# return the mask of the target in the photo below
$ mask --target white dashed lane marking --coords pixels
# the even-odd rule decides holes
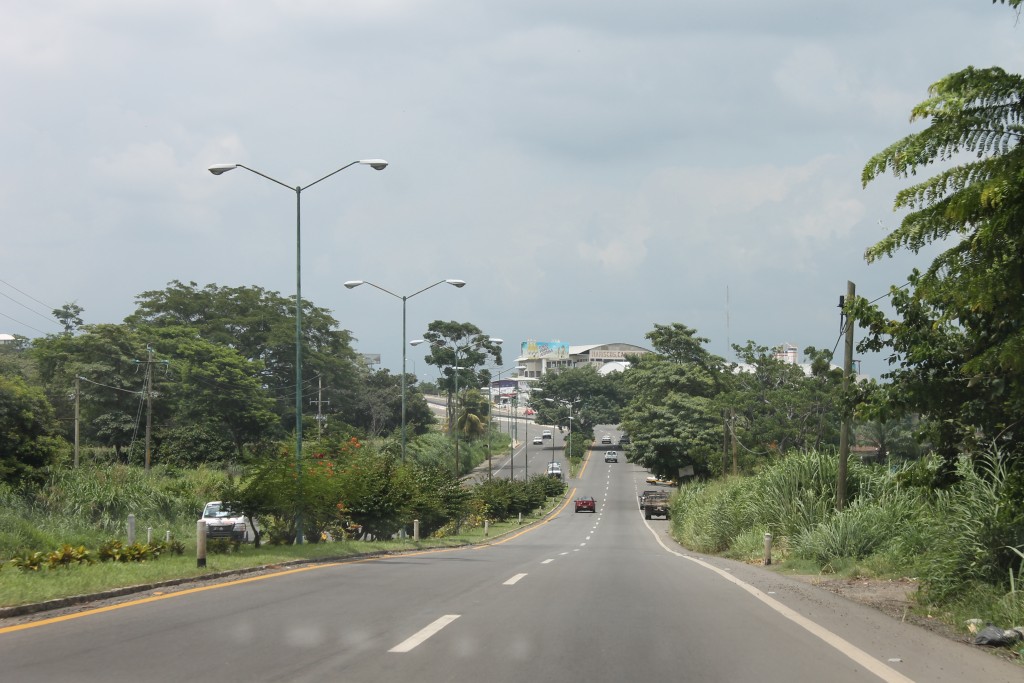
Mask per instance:
[[[400,653],[405,653],[410,651],[422,643],[459,617],[461,615],[444,615],[409,638],[389,650],[389,652]]]

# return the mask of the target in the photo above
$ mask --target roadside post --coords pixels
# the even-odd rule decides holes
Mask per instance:
[[[204,520],[197,520],[197,568],[206,568],[206,557],[207,553],[206,540],[206,524]]]
[[[772,564],[771,554],[772,544],[772,535],[769,531],[764,534],[764,565],[768,566]]]
[[[129,514],[127,520],[127,529],[128,545],[131,545],[135,543],[135,514]]]

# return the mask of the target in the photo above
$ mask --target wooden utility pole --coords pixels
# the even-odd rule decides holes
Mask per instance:
[[[145,470],[149,472],[151,461],[151,437],[152,415],[152,374],[153,352],[152,348],[147,345],[147,374],[145,383],[146,389],[147,411],[145,442]]]
[[[146,375],[144,383],[144,393],[147,405],[146,431],[145,438],[145,470],[149,472],[151,461],[151,436],[152,414],[152,397],[153,393],[152,388],[153,379],[152,370],[153,365],[158,363],[167,366],[170,361],[162,360],[154,360],[152,347],[147,345],[147,361],[142,361],[134,360],[133,363],[146,365]]]
[[[836,497],[836,509],[842,511],[845,505],[847,482],[848,463],[850,448],[850,434],[852,418],[850,412],[852,407],[848,405],[849,391],[852,373],[852,362],[854,333],[852,317],[849,313],[853,304],[855,295],[855,283],[848,281],[845,302],[840,303],[843,310],[842,316],[845,326],[845,334],[842,395],[844,403],[842,413]]]
[[[328,399],[327,401],[322,400],[322,392],[323,388],[322,383],[322,376],[318,376],[318,392],[316,400],[311,400],[311,403],[315,403],[317,406],[317,417],[316,417],[318,428],[318,440],[322,438],[322,427],[324,419],[322,411],[322,405],[331,403]]]
[[[78,469],[80,461],[80,377],[76,375],[75,380],[75,390],[74,435],[74,456],[73,467]]]
[[[732,442],[732,465],[733,475],[738,475],[738,445],[735,430],[735,410],[730,407],[730,431]]]

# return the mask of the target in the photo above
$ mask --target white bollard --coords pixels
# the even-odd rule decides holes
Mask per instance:
[[[518,522],[521,526],[522,522],[522,513],[519,513],[518,516]]]
[[[147,527],[147,545],[152,545],[152,527]]]
[[[489,520],[485,520],[484,523],[484,535],[487,536],[489,535]]]
[[[765,567],[772,564],[771,554],[772,544],[772,534],[767,532],[764,535],[764,561]]]
[[[420,541],[420,520],[414,518],[413,523],[413,541]]]
[[[206,568],[206,559],[207,551],[206,542],[207,538],[206,533],[206,524],[204,520],[198,520],[197,525],[197,568]]]
[[[135,543],[135,518],[134,514],[129,514],[127,524],[127,542],[129,546]]]
[[[166,543],[170,543],[171,539],[171,531],[167,529],[165,536],[165,541]]]

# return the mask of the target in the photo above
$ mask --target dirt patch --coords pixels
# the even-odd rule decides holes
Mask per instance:
[[[909,578],[891,579],[847,578],[833,578],[817,575],[787,575],[791,577],[839,595],[850,600],[879,610],[895,619],[911,623],[948,638],[963,642],[968,642],[968,638],[949,625],[916,609],[917,605],[912,596],[920,588],[917,581]]]

